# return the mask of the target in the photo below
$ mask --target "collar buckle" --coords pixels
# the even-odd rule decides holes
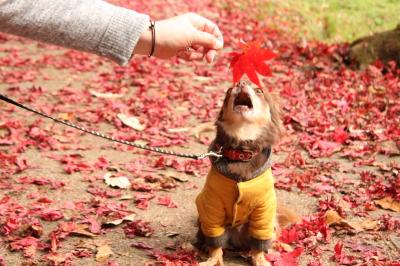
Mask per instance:
[[[249,161],[254,157],[255,153],[253,151],[247,150],[242,150],[241,154],[240,152],[239,154],[239,158],[240,160],[245,162]]]
[[[225,157],[233,161],[240,161],[245,162],[249,161],[253,158],[255,154],[253,151],[247,150],[241,150],[232,149],[228,150],[224,150],[223,154],[224,156]]]

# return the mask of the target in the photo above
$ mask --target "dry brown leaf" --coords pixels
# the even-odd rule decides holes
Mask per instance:
[[[36,254],[37,250],[37,246],[33,245],[31,245],[24,248],[24,254],[28,257],[34,257]]]
[[[7,136],[11,133],[9,129],[5,127],[2,127],[3,123],[2,125],[2,122],[0,122],[0,138],[3,138]]]
[[[102,98],[111,99],[120,98],[124,96],[121,94],[107,93],[103,93],[92,90],[89,90],[90,94],[91,94],[96,97],[98,98]]]
[[[105,245],[98,246],[97,249],[96,257],[96,261],[101,262],[103,262],[109,258],[113,253],[113,252],[108,244],[103,244]]]
[[[336,211],[329,209],[325,214],[326,222],[328,226],[339,223],[343,221],[343,219]]]
[[[166,130],[170,133],[180,133],[187,132],[191,129],[187,127],[183,127],[181,128],[174,128],[168,129]]]
[[[348,227],[349,228],[353,230],[357,233],[365,230],[364,229],[360,224],[361,223],[356,222],[352,222],[345,220],[343,220],[341,224]]]
[[[59,115],[58,113],[58,118],[65,121],[72,121],[74,117],[75,116],[71,113],[60,113]]]
[[[75,228],[72,232],[72,234],[82,236],[91,237],[95,237],[96,235],[91,233],[85,229],[89,228],[88,227],[87,225],[79,224],[77,224]]]
[[[135,140],[134,143],[140,145],[147,145],[150,143],[148,141],[142,140]]]
[[[52,137],[62,143],[69,143],[71,142],[71,138],[69,137],[64,136],[60,135],[55,135]]]
[[[195,136],[198,140],[199,139],[201,134],[207,132],[214,132],[216,129],[214,122],[205,122],[207,123],[203,123],[196,126],[191,130],[191,134]]]
[[[384,141],[377,144],[377,147],[380,152],[391,156],[400,155],[400,149],[397,145],[395,141],[391,140],[386,140],[388,141]]]
[[[186,174],[178,173],[177,174],[170,176],[174,179],[180,182],[187,182],[189,179]]]
[[[65,264],[67,257],[68,259],[68,254],[55,253],[51,253],[47,255],[46,258],[49,262],[52,262],[52,265],[64,265],[64,262]]]
[[[384,209],[391,210],[396,212],[400,212],[400,202],[397,201],[392,198],[393,197],[388,196],[379,200],[375,200],[375,203],[379,206]]]
[[[204,82],[210,80],[210,77],[200,76],[196,76],[192,78],[194,79],[193,80],[199,81],[200,82]]]
[[[119,219],[111,221],[107,221],[102,224],[111,225],[118,225],[126,221],[130,222],[134,221],[134,220],[136,216],[136,214],[134,213],[132,214],[131,214],[122,218],[123,219]]]
[[[370,93],[379,94],[384,94],[386,92],[386,88],[382,86],[370,86],[367,88]]]
[[[363,221],[360,224],[361,227],[365,230],[378,230],[380,226],[379,222],[375,220],[371,219],[367,219]]]
[[[129,179],[123,176],[116,177],[112,177],[112,173],[108,173],[104,175],[104,179],[105,183],[109,186],[114,187],[125,189],[129,188],[131,185]]]
[[[121,197],[117,200],[130,200],[135,198],[136,197],[132,194],[125,194],[121,195]]]
[[[119,114],[117,115],[118,119],[120,119],[123,124],[134,129],[139,131],[143,131],[146,127],[142,124],[140,122],[138,118],[133,116],[130,117],[124,114]]]
[[[188,174],[179,173],[175,171],[169,170],[167,170],[163,173],[162,174],[167,177],[172,178],[180,182],[187,182],[189,179],[187,175]]]
[[[356,232],[360,232],[366,230],[378,230],[379,228],[379,222],[375,220],[369,218],[360,222],[356,222],[348,221],[347,220],[342,218],[336,211],[332,210],[328,210],[326,213],[326,221],[329,226],[334,225],[339,226],[346,227]]]
[[[170,133],[177,133],[190,132],[195,138],[199,139],[201,134],[204,133],[209,132],[213,132],[216,130],[215,126],[213,122],[205,122],[207,123],[202,123],[192,128],[187,127],[177,128],[168,129],[167,131]]]
[[[286,252],[291,252],[293,251],[293,247],[288,244],[282,242],[280,243],[279,244],[280,248],[281,248]]]
[[[363,229],[358,223],[354,222],[350,222],[343,218],[334,210],[331,210],[331,209],[327,211],[325,215],[328,226],[340,226],[344,228],[347,228],[353,231],[359,232],[363,230]]]

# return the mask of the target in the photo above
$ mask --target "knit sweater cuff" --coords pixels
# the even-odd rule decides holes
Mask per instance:
[[[149,16],[147,15],[141,14],[131,10],[117,7],[111,19],[108,27],[99,45],[99,51],[101,55],[109,58],[115,61],[121,65],[126,65],[132,56],[135,47],[143,31],[146,27],[149,21]]]
[[[271,246],[272,241],[270,239],[268,240],[262,240],[251,237],[250,240],[250,248],[253,250],[255,250],[267,252],[268,250]]]

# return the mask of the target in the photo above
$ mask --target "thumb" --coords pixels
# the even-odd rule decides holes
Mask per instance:
[[[219,40],[213,35],[209,33],[201,31],[197,31],[193,41],[193,45],[200,45],[206,48],[211,49],[220,49],[223,47],[223,43]]]

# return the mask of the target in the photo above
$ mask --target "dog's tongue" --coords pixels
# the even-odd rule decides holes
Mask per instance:
[[[245,106],[249,108],[253,107],[252,106],[252,103],[249,95],[246,91],[245,93],[242,89],[242,91],[240,91],[236,97],[235,102],[235,106]]]

